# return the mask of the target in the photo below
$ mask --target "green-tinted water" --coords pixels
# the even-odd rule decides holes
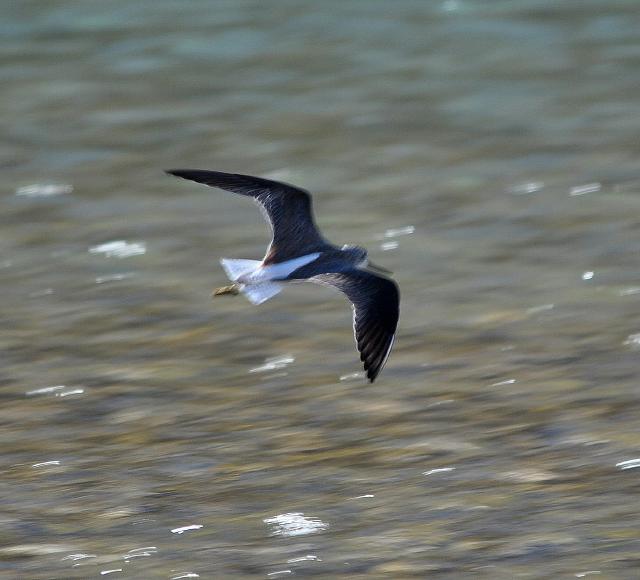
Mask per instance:
[[[2,452],[0,574],[1,578],[287,578],[576,578],[637,578],[640,565],[639,472],[629,461],[640,457],[638,378],[640,283],[639,252],[640,12],[636,1],[584,2],[447,0],[443,2],[154,2],[22,1],[6,7],[1,21],[3,194],[0,200],[0,356]],[[374,386],[363,383],[351,335],[350,309],[342,297],[319,287],[294,287],[257,309],[238,297],[210,302],[210,289],[226,283],[218,257],[260,258],[269,231],[250,201],[167,177],[161,169],[182,166],[271,175],[313,190],[319,223],[330,240],[367,245],[374,261],[393,270],[404,294],[397,348]]]

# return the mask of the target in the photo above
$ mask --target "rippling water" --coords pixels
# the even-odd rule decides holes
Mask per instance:
[[[640,562],[638,357],[640,353],[640,287],[639,256],[640,12],[637,1],[469,0],[323,3],[226,1],[85,2],[27,0],[6,5],[1,22],[3,195],[0,199],[2,450],[0,574],[3,578],[222,578],[230,577],[505,578],[636,577]],[[320,288],[296,287],[257,308],[238,297],[210,301],[210,289],[226,283],[218,257],[260,258],[269,234],[249,201],[169,178],[161,169],[182,166],[254,173],[292,181],[314,191],[318,220],[330,240],[367,245],[375,261],[394,271],[404,293],[399,338],[387,367],[374,386],[363,382],[351,335],[350,308],[340,296]]]

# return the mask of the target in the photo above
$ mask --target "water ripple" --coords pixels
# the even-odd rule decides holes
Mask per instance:
[[[61,462],[60,460],[49,460],[51,461],[47,461],[38,463],[32,465],[32,468],[36,468],[52,466],[58,466],[62,463]]]
[[[154,546],[147,546],[149,547],[135,548],[130,550],[123,556],[124,562],[128,562],[132,559],[142,557],[148,557],[158,553],[158,548]]]
[[[388,229],[383,234],[384,238],[392,238],[400,236],[412,235],[415,231],[415,227],[411,225],[403,226],[403,227]]]
[[[202,528],[203,526],[204,525],[196,524],[192,524],[194,525],[189,525],[172,529],[171,530],[172,533],[177,534],[182,534],[187,531],[197,530]]]
[[[570,196],[579,196],[591,193],[600,191],[601,187],[601,183],[595,182],[593,183],[588,183],[583,185],[572,187],[569,192]]]
[[[626,340],[622,343],[626,346],[629,346],[635,348],[639,348],[640,346],[640,333],[636,333],[628,336]]]
[[[639,468],[640,466],[640,458],[635,458],[633,459],[627,460],[617,463],[616,466],[622,470],[626,470],[630,469]]]
[[[524,183],[517,184],[507,189],[508,192],[517,195],[524,195],[528,194],[535,193],[543,189],[545,183],[541,182],[526,182]]]
[[[316,533],[328,529],[329,525],[318,518],[312,517],[305,517],[303,513],[296,512],[282,514],[262,520],[271,528],[271,535],[288,537],[306,535]]]
[[[57,385],[55,386],[50,386],[29,391],[25,392],[27,396],[33,396],[51,394],[66,388],[64,385]]]
[[[142,255],[146,253],[146,246],[144,242],[128,242],[124,240],[117,240],[90,247],[89,252],[93,254],[103,254],[107,257],[126,258],[139,255]]]
[[[492,384],[490,385],[491,387],[502,386],[508,385],[516,383],[516,379],[507,379]]]
[[[388,251],[399,248],[399,242],[393,240],[391,241],[385,242],[380,245],[380,249],[383,251]]]
[[[261,365],[261,366],[250,369],[248,373],[257,373],[280,369],[284,368],[296,360],[292,355],[289,354],[265,359],[265,364]]]
[[[62,398],[69,396],[85,394],[85,389],[81,387],[73,387],[66,390],[68,388],[64,385],[56,385],[33,390],[25,392],[26,396],[30,396],[51,395]]]
[[[434,474],[447,472],[454,471],[456,467],[445,467],[441,468],[436,468],[426,471],[422,473],[423,475],[428,476]]]
[[[68,194],[73,192],[73,186],[69,184],[59,184],[49,183],[47,184],[35,184],[19,187],[16,191],[16,196],[29,197],[51,197],[64,194]]]
[[[119,273],[110,275],[100,276],[95,279],[96,284],[102,284],[108,282],[114,281],[118,281],[133,277],[134,273],[129,272],[127,273]]]
[[[292,558],[287,560],[287,563],[296,563],[306,561],[322,561],[318,556],[310,554],[300,557]]]
[[[61,559],[63,561],[69,560],[72,561],[78,561],[86,559],[96,558],[97,556],[93,554],[78,553],[74,553],[66,556]]]

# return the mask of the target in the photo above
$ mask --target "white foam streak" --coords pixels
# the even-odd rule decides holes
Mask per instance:
[[[295,558],[288,559],[286,563],[296,563],[304,561],[322,561],[318,556],[309,554],[309,555],[304,556]]]
[[[189,531],[196,530],[203,528],[203,525],[197,524],[193,524],[195,525],[189,525],[172,529],[171,530],[172,533],[179,534],[179,535],[184,533],[185,532]]]
[[[392,229],[387,229],[384,233],[384,238],[391,238],[401,236],[412,235],[415,231],[415,226],[410,225]]]
[[[329,525],[317,518],[313,517],[305,517],[303,513],[294,512],[282,514],[262,520],[271,528],[271,534],[275,536],[281,536],[288,537],[306,535],[316,533],[327,529]]]
[[[66,388],[64,385],[57,385],[55,386],[50,386],[25,392],[27,396],[32,396],[50,394],[55,392]]]
[[[423,475],[428,476],[434,474],[448,472],[455,470],[455,467],[445,467],[441,468],[437,468],[433,469],[423,472]]]
[[[509,188],[507,191],[515,195],[523,195],[535,193],[541,190],[544,186],[544,182],[524,182],[526,183],[517,184]]]
[[[58,460],[50,460],[52,461],[48,461],[37,463],[32,465],[32,468],[37,468],[51,466],[60,465],[62,461]]]
[[[640,466],[640,458],[635,458],[633,459],[627,460],[617,463],[616,466],[617,467],[622,470],[626,470],[630,469],[639,468]]]
[[[570,196],[578,196],[596,192],[600,191],[601,187],[601,183],[595,182],[593,183],[588,183],[583,185],[572,187],[569,192]]]
[[[116,274],[101,276],[95,278],[96,284],[101,284],[113,281],[118,281],[133,277],[134,273],[120,273]]]
[[[96,558],[97,556],[92,554],[78,553],[73,553],[75,554],[70,554],[62,558],[61,560],[64,561],[68,560],[72,561],[76,561],[85,559]]]
[[[270,358],[265,359],[265,364],[258,367],[253,368],[249,370],[249,373],[257,373],[264,372],[281,369],[286,367],[295,361],[293,355],[288,354]]]
[[[63,184],[45,183],[43,184],[35,184],[19,187],[16,191],[16,196],[27,197],[51,197],[64,194],[68,194],[73,192],[73,186],[69,184]]]
[[[399,242],[398,242],[394,240],[382,243],[380,247],[382,251],[390,251],[398,248],[399,246]]]
[[[117,240],[97,245],[89,248],[89,252],[93,254],[103,254],[107,257],[126,258],[139,255],[142,255],[146,253],[146,246],[144,242],[128,242],[124,240]]]

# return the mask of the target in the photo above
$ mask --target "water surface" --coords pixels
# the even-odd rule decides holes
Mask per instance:
[[[450,0],[429,2],[88,2],[12,2],[2,20],[2,195],[0,199],[0,356],[2,453],[0,575],[7,578],[426,578],[634,578],[640,565],[638,474],[640,410],[637,387],[640,323],[639,239],[640,15],[636,1],[584,2]],[[361,380],[347,302],[323,288],[296,287],[257,308],[236,297],[210,302],[210,289],[226,283],[219,257],[260,258],[269,236],[250,201],[165,176],[162,168],[199,167],[266,175],[300,184],[314,192],[319,223],[330,240],[367,245],[374,261],[394,271],[404,296],[396,349],[375,385]]]

